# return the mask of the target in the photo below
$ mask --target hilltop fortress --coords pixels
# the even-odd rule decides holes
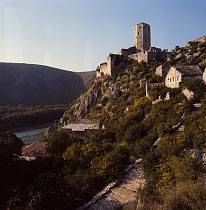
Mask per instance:
[[[165,59],[166,59],[167,55],[167,50],[163,50],[163,52],[160,48],[152,47],[151,46],[151,34],[150,25],[145,23],[140,23],[134,26],[134,46],[127,49],[121,49],[118,53],[109,55],[106,62],[99,65],[96,70],[96,76],[97,78],[101,76],[107,75],[112,76],[114,75],[125,68],[129,61],[134,60],[138,61],[139,62],[143,61],[147,63],[154,60],[158,58]]]

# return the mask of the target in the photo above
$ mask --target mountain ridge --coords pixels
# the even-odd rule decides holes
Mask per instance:
[[[8,63],[0,62],[0,99],[1,97],[0,105],[17,105],[21,104],[30,105],[37,105],[60,104],[68,104],[82,92],[87,84],[93,79],[95,74],[94,71],[86,72],[77,72],[79,73],[64,70],[47,66],[35,64],[15,63]]]

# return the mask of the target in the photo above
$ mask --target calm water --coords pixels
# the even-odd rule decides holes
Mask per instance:
[[[29,130],[18,132],[16,132],[15,135],[19,138],[26,144],[32,143],[36,141],[41,140],[41,139],[43,136],[43,135],[47,128],[41,128],[37,129]]]

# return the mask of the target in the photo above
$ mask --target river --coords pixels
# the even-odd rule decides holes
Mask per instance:
[[[32,129],[28,130],[28,129],[23,131],[15,132],[15,135],[19,138],[26,144],[30,144],[34,142],[42,139],[44,133],[48,127],[43,127],[45,128],[40,128]]]

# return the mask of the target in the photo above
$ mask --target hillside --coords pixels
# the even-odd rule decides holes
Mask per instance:
[[[163,78],[154,75],[155,68],[162,62],[157,60],[149,65],[144,65],[144,63],[139,64],[135,61],[129,65],[114,78],[108,77],[103,77],[96,80],[91,84],[87,91],[80,96],[72,105],[69,110],[65,113],[63,117],[63,121],[74,120],[79,118],[83,118],[87,116],[92,118],[101,115],[101,113],[107,113],[110,117],[114,115],[113,110],[115,105],[117,104],[116,108],[120,111],[120,107],[122,111],[118,114],[124,114],[124,110],[131,104],[133,103],[135,99],[145,95],[145,88],[144,84],[146,83],[164,82]],[[206,67],[206,36],[201,37],[196,40],[191,41],[184,47],[177,47],[169,53],[168,57],[167,62],[170,66],[175,65],[182,65],[184,66],[189,65],[193,66],[198,65],[203,71]],[[150,89],[151,93],[150,94],[153,98],[155,100],[161,92],[159,92],[154,89]],[[140,87],[140,83],[142,83],[142,88]]]
[[[149,210],[162,209],[166,210],[185,209],[205,209],[206,203],[200,199],[206,195],[205,174],[206,176],[205,160],[205,150],[206,152],[205,134],[206,86],[200,81],[195,81],[191,80],[186,83],[182,83],[178,89],[172,89],[168,88],[163,85],[153,86],[149,85],[162,82],[165,79],[154,75],[155,68],[162,63],[157,60],[149,64],[133,62],[129,64],[124,70],[114,77],[101,77],[95,80],[88,88],[70,107],[65,113],[61,121],[64,124],[83,118],[99,120],[104,124],[106,129],[96,136],[92,136],[86,137],[87,140],[78,144],[69,142],[62,153],[64,160],[81,161],[86,159],[84,167],[73,172],[74,177],[78,175],[80,170],[82,174],[86,173],[92,185],[89,186],[84,183],[87,188],[94,185],[98,188],[95,180],[96,176],[108,183],[108,180],[112,181],[121,174],[125,165],[134,161],[134,159],[143,158],[144,172],[146,183],[140,195],[137,193],[137,200],[141,199],[143,207],[140,209]],[[184,47],[176,47],[168,56],[167,61],[171,67],[173,65],[193,66],[198,65],[202,71],[206,68],[206,39],[199,39],[190,42]],[[193,99],[188,101],[181,91],[186,87],[190,90],[194,91],[195,95]],[[135,210],[138,203],[130,203],[124,209]],[[147,81],[148,87],[148,92],[150,97],[146,98],[145,85]],[[163,100],[168,93],[170,93],[170,100]],[[63,136],[64,130],[62,132],[58,131],[55,135]],[[91,207],[98,205],[98,201],[86,209],[94,209]],[[202,105],[199,109],[193,105],[197,103]],[[110,200],[118,205],[118,200]],[[163,99],[162,101],[158,101],[159,95]],[[58,142],[56,140],[50,144],[54,145]],[[53,147],[52,153],[57,154]],[[80,192],[84,194],[83,190],[80,187]],[[56,138],[49,137],[52,141]],[[83,194],[80,199],[84,200]]]
[[[28,209],[33,210],[50,209],[75,209],[83,205],[83,209],[107,209],[111,205],[113,209],[136,210],[180,210],[185,209],[194,210],[198,209],[204,210],[206,205],[205,199],[206,195],[206,166],[206,141],[206,85],[201,81],[192,79],[186,82],[181,82],[179,88],[173,89],[167,88],[164,84],[164,78],[155,75],[155,68],[161,64],[161,60],[157,59],[149,63],[130,61],[125,68],[114,76],[103,76],[93,81],[81,95],[72,103],[64,114],[57,127],[53,126],[44,138],[47,144],[47,151],[50,157],[40,158],[30,162],[9,156],[2,160],[1,169],[4,173],[0,175],[2,182],[0,206],[3,209]],[[171,65],[198,65],[204,71],[206,56],[206,40],[195,42],[190,42],[186,47],[177,47],[168,55],[167,62]],[[99,120],[106,128],[102,130],[90,130],[86,132],[71,132],[64,129],[62,125],[84,118],[91,120]],[[138,178],[132,169],[129,175],[134,184],[126,183],[127,179],[128,167],[137,163],[137,159],[142,159],[141,166],[141,175],[144,180],[144,186],[139,191],[135,188],[139,186]],[[124,203],[128,194],[128,189],[133,189],[132,197],[136,197],[136,202]],[[186,88],[194,92],[194,97],[188,100],[182,92]],[[2,145],[4,151],[12,145],[8,144],[15,137],[6,134],[6,145]],[[96,202],[91,202],[85,208],[84,205],[96,195]],[[146,97],[146,82],[148,86],[149,97]],[[108,191],[99,194],[104,188]],[[117,181],[121,177],[123,182]],[[8,183],[4,181],[7,176]],[[141,208],[136,207],[141,203]],[[128,201],[132,201],[130,195]],[[166,97],[169,92],[170,98]]]
[[[0,105],[17,105],[21,104],[28,105],[68,104],[82,92],[89,81],[93,79],[95,74],[94,72],[75,73],[70,71],[66,71],[46,66],[30,64],[10,63],[0,63]]]

